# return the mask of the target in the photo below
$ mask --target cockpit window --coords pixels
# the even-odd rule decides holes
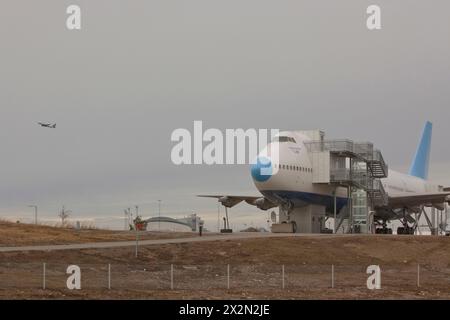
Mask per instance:
[[[276,136],[278,137],[274,137],[273,141],[276,142],[291,142],[296,143],[295,139],[291,137],[285,136]]]

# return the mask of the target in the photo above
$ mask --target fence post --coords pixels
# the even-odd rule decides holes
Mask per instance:
[[[112,289],[111,288],[111,264],[108,264],[108,290]]]
[[[230,289],[230,266],[228,263],[227,268],[227,289]]]
[[[47,289],[46,288],[46,263],[43,263],[43,290]]]
[[[138,252],[139,238],[137,228],[136,229],[136,239],[135,254],[136,259],[138,256]]]
[[[172,291],[174,288],[173,270],[174,272],[173,264],[171,264],[171,273],[170,278],[171,283],[170,285]]]
[[[417,267],[417,287],[420,287],[420,264],[418,264]]]
[[[334,264],[332,265],[332,269],[331,284],[331,288],[335,289],[334,288],[335,284],[334,281],[335,283],[334,274]]]

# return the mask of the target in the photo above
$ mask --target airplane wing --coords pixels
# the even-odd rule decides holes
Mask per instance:
[[[262,196],[245,196],[223,195],[196,195],[199,197],[216,198],[220,203],[226,207],[230,208],[244,201],[249,204],[258,207],[259,209],[266,210],[277,206],[279,205],[270,201]]]
[[[388,206],[393,209],[400,208],[404,208],[421,206],[423,205],[428,206],[432,206],[441,207],[443,203],[447,202],[450,203],[450,190],[445,192],[427,193],[417,193],[409,195],[393,196],[389,196],[388,202]]]

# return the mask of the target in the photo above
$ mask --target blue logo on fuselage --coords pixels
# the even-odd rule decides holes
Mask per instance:
[[[264,182],[268,180],[272,175],[272,173],[273,173],[271,160],[265,157],[258,157],[256,163],[251,165],[251,174],[253,178],[254,179],[259,182]]]

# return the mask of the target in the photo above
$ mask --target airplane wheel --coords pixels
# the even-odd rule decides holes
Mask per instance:
[[[296,233],[297,231],[297,226],[295,222],[294,221],[290,223],[294,224],[293,225],[293,232]]]
[[[398,227],[397,229],[397,233],[398,235],[403,234],[404,234],[404,229],[406,228],[402,227]]]

